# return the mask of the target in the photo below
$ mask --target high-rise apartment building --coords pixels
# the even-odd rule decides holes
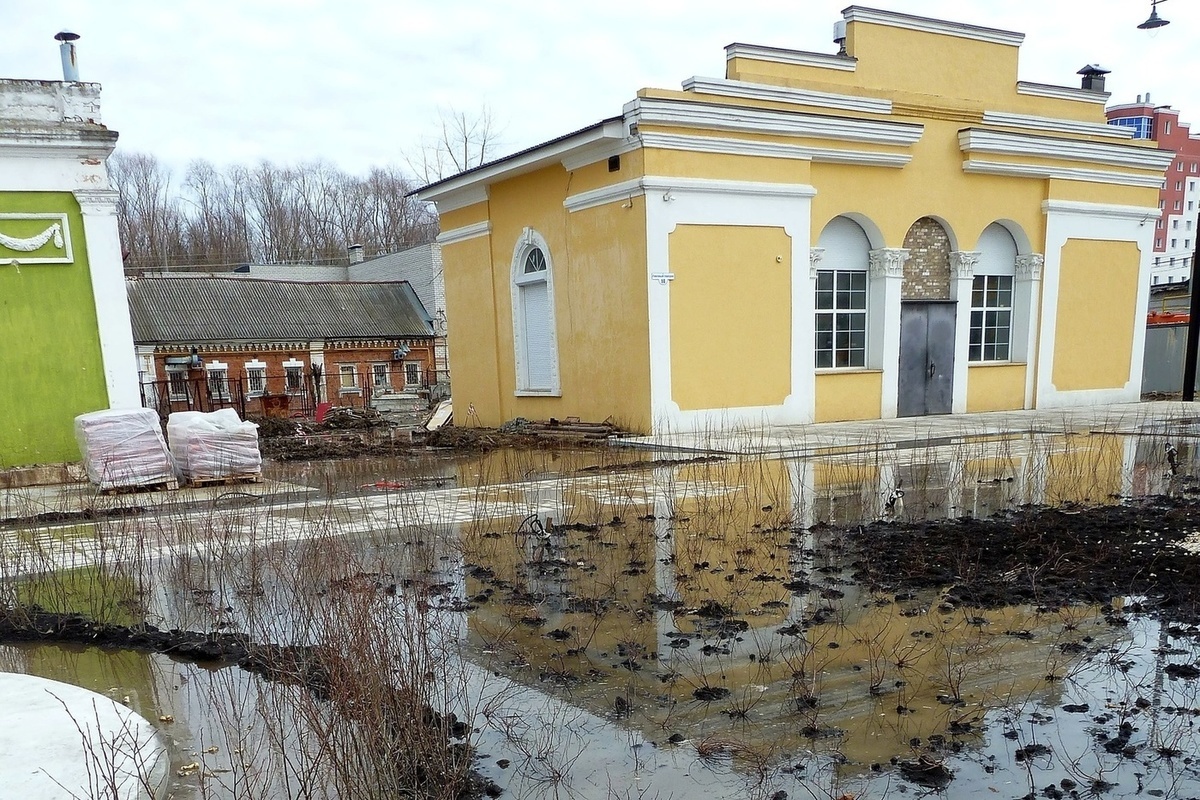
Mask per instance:
[[[1188,125],[1180,122],[1179,111],[1166,105],[1153,105],[1148,92],[1144,97],[1139,95],[1135,103],[1108,107],[1106,114],[1109,124],[1133,129],[1135,138],[1155,141],[1161,149],[1175,152],[1175,158],[1168,168],[1159,198],[1160,216],[1155,222],[1154,255],[1151,271],[1152,288],[1186,283],[1190,276],[1192,257],[1196,248],[1200,213],[1200,136],[1192,136]]]

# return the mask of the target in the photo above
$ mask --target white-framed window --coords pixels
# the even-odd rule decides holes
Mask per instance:
[[[184,365],[167,364],[165,369],[168,385],[168,395],[170,400],[174,402],[187,401],[189,397],[188,386],[188,367]]]
[[[1183,189],[1183,181],[1179,180],[1180,181],[1176,181],[1176,191],[1182,191]]]
[[[1166,120],[1164,124],[1164,131],[1167,135],[1171,133],[1171,120]]]
[[[228,379],[228,364],[215,360],[205,365],[208,391],[211,397],[218,399],[226,400],[230,398],[230,393]]]
[[[1178,211],[1181,210],[1181,200],[1175,200],[1174,203],[1174,210]]]
[[[1175,238],[1171,238],[1171,248],[1174,248],[1173,249],[1177,247],[1177,241],[1179,241]]]
[[[289,359],[283,363],[285,382],[285,391],[290,394],[298,394],[304,392],[304,362],[294,359]]]
[[[416,361],[405,361],[404,365],[405,387],[415,387],[420,386],[422,366],[420,362]]]
[[[1164,226],[1163,221],[1162,219],[1159,219],[1156,224],[1157,229],[1162,230]]]
[[[360,391],[357,380],[357,368],[355,364],[338,364],[340,386],[339,393],[344,394],[359,393]]]
[[[859,270],[818,270],[816,286],[815,345],[815,365],[817,369],[836,368],[864,368],[866,363],[867,329],[867,272]]]
[[[1009,361],[1010,355],[1012,315],[1013,277],[1002,275],[978,275],[973,278],[971,309],[971,318],[968,361],[975,362]]]
[[[1200,162],[1192,162],[1191,165],[1190,172],[1194,174],[1200,172]]]
[[[253,397],[258,397],[266,393],[266,364],[256,358],[251,361],[244,364],[244,369],[247,385],[247,395]]]
[[[1179,221],[1180,220],[1176,219],[1172,221],[1172,229],[1178,230],[1179,226]]]
[[[390,366],[386,363],[375,363],[371,365],[372,387],[377,390],[390,388]]]
[[[1159,276],[1155,275],[1153,276],[1152,277],[1152,284],[1158,285],[1159,281]]]
[[[531,228],[526,228],[515,245],[511,268],[516,386],[517,394],[559,395],[560,391],[555,316],[553,265],[550,250],[543,236]]]
[[[1178,161],[1180,162],[1177,162],[1177,171],[1182,172],[1184,171],[1184,165],[1182,161]]]

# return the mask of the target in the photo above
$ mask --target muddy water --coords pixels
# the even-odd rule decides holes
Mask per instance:
[[[481,770],[516,796],[774,796],[885,796],[949,782],[949,797],[979,791],[1013,798],[1104,788],[1111,797],[1200,795],[1194,720],[1200,716],[1197,681],[1166,667],[1200,658],[1195,629],[1162,627],[1148,615],[1126,614],[1118,625],[1099,607],[974,609],[948,606],[937,593],[878,596],[855,584],[842,527],[878,520],[989,515],[1026,504],[1102,503],[1190,490],[1193,449],[1178,441],[1174,476],[1166,459],[1163,435],[1019,437],[835,458],[632,465],[648,456],[627,451],[568,453],[498,451],[474,458],[285,465],[278,477],[324,490],[322,501],[152,521],[158,566],[138,578],[159,587],[142,601],[156,618],[299,641],[318,634],[306,618],[278,620],[281,603],[267,603],[304,573],[306,542],[331,532],[379,574],[413,592],[438,588],[448,622],[441,630],[464,659],[462,712],[476,711]],[[250,796],[213,787],[247,784],[246,753],[282,762],[287,748],[255,728],[247,709],[263,689],[237,669],[209,672],[153,656],[44,647],[3,650],[4,665],[127,696],[174,739],[177,768],[200,764],[178,779],[181,796]],[[137,522],[104,536],[138,534]]]

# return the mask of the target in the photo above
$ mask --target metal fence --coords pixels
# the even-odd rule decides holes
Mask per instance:
[[[229,377],[224,373],[209,375],[177,373],[165,379],[141,382],[141,398],[143,407],[155,408],[164,422],[172,412],[193,411],[209,412],[224,408],[235,409],[241,418],[260,416],[315,417],[317,406],[325,402],[342,407],[374,407],[377,395],[392,394],[392,387],[373,386],[369,381],[351,391],[336,388],[331,392],[326,388],[324,372],[309,369],[303,373],[265,374],[253,377]],[[404,386],[405,392],[411,392],[430,402],[435,402],[449,395],[449,389],[444,377],[431,371],[418,386]]]

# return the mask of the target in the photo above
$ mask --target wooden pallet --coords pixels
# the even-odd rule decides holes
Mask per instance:
[[[250,473],[209,478],[194,478],[186,479],[186,485],[191,488],[200,488],[214,486],[255,484],[263,481],[261,473]]]
[[[147,492],[156,491],[169,491],[178,489],[179,485],[176,479],[173,478],[165,480],[151,483],[117,486],[100,489],[98,494],[106,496]]]

